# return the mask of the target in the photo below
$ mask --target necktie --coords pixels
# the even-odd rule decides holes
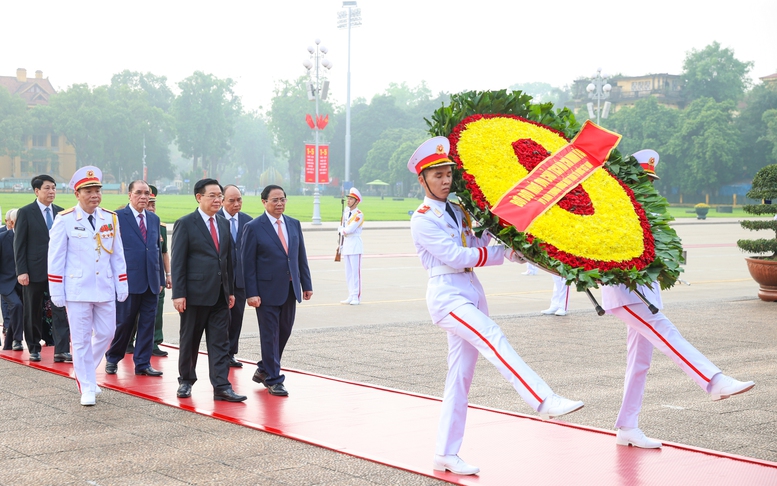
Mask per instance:
[[[214,223],[214,218],[210,216],[209,220],[210,226],[210,232],[213,239],[214,244],[218,252],[219,250],[219,242],[218,237]]]
[[[235,217],[230,218],[231,224],[231,235],[234,243],[238,242],[237,241],[237,222]]]
[[[91,225],[94,231],[95,228],[94,217],[93,215],[89,215],[88,220]]]
[[[53,222],[51,214],[51,208],[46,206],[45,210],[46,218],[46,223],[49,230],[53,226]]]
[[[139,227],[141,235],[145,243],[147,240],[147,229],[144,222],[144,216],[141,212],[138,216],[140,218],[139,223]]]
[[[288,255],[288,248],[284,234],[281,220],[279,219],[275,221],[278,226],[278,235],[285,251]]]
[[[450,204],[451,203],[446,202],[446,211],[456,223],[457,225],[458,223],[458,221],[452,208]]]

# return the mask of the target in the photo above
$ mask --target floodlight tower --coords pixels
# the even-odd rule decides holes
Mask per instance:
[[[351,146],[350,125],[350,108],[351,104],[350,99],[350,79],[351,27],[356,27],[361,25],[361,13],[356,1],[350,0],[345,0],[342,6],[346,10],[338,12],[338,29],[342,29],[347,28],[348,34],[347,63],[347,88],[346,111],[345,157],[344,186],[344,190],[347,192],[352,184],[350,182],[350,150]]]

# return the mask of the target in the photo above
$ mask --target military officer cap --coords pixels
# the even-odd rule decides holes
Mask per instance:
[[[149,187],[151,194],[149,200],[150,202],[153,201],[155,202],[158,194],[158,190],[156,186],[152,185],[149,185]]]
[[[656,180],[660,179],[655,172],[655,167],[659,161],[659,155],[656,151],[649,149],[645,149],[632,154],[648,176]]]
[[[74,190],[77,191],[82,188],[93,187],[102,187],[102,173],[100,169],[94,166],[84,166],[76,171],[70,180],[69,187]]]
[[[410,158],[407,165],[410,172],[420,175],[422,171],[429,168],[455,164],[448,156],[450,148],[450,141],[445,137],[439,136],[428,140],[421,144]]]
[[[356,198],[357,202],[361,202],[361,195],[359,190],[354,187],[352,187],[347,195],[347,197],[351,197]]]

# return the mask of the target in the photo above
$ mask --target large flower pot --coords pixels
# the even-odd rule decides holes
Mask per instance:
[[[697,219],[701,220],[705,220],[709,210],[709,208],[696,208],[695,210],[697,215]]]
[[[777,301],[777,261],[746,257],[748,269],[752,277],[760,286],[758,296],[761,300],[768,301]]]

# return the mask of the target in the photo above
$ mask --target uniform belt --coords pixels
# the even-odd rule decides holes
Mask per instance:
[[[441,265],[432,268],[428,270],[429,276],[430,278],[442,275],[450,274],[467,273],[474,271],[472,268],[456,269],[451,267],[447,265]]]

